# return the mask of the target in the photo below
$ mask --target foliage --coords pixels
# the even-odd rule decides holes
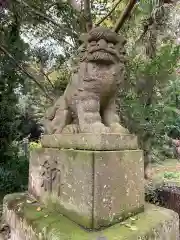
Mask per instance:
[[[180,173],[176,172],[164,172],[164,178],[167,179],[179,179],[180,177]]]
[[[151,147],[151,150],[159,148],[159,157],[163,148],[166,134],[168,134],[173,125],[178,127],[179,119],[174,114],[169,106],[175,106],[177,103],[174,97],[175,91],[172,92],[172,82],[179,81],[174,72],[177,67],[179,58],[180,46],[169,43],[164,45],[159,49],[155,58],[146,61],[141,59],[141,56],[136,56],[132,55],[129,61],[129,75],[127,76],[128,84],[126,81],[126,92],[124,95],[124,91],[120,91],[120,111],[123,122],[127,125],[130,130],[139,136],[141,146],[145,149],[146,140],[148,139],[148,143]],[[170,91],[173,94],[169,94]]]
[[[58,74],[56,80],[54,84],[54,94],[57,96],[62,95],[65,89],[70,78],[70,71],[66,68],[62,68],[56,73]]]
[[[157,187],[157,186],[152,183],[154,182],[149,182],[145,184],[145,201],[147,202],[151,202],[149,203],[159,205],[159,188],[160,190],[162,186],[161,185]]]
[[[40,141],[36,142],[31,142],[29,146],[29,150],[31,151],[35,149],[42,148],[42,146],[40,142]]]
[[[16,91],[23,83],[23,79],[21,74],[17,70],[16,65],[12,63],[8,56],[4,54],[1,54],[0,57],[1,64],[0,69],[0,151],[1,161],[4,162],[8,161],[8,160],[11,155],[11,144],[18,136],[17,128],[19,123],[19,109],[17,108],[18,100],[18,96]],[[12,23],[5,29],[6,33],[4,40],[8,46],[12,54],[16,57],[17,61],[22,61],[24,55],[23,52],[24,51],[23,46],[23,41],[19,37],[19,28],[17,24]]]
[[[4,192],[10,192],[16,190],[21,190],[27,183],[27,178],[28,166],[27,159],[18,155],[18,148],[13,142],[19,139],[19,134],[18,127],[20,123],[20,112],[18,106],[18,97],[22,88],[24,84],[24,79],[22,74],[17,67],[17,65],[10,59],[8,55],[1,51],[0,54],[0,63],[1,61],[0,70],[0,157],[1,161],[0,168],[0,194]],[[7,46],[9,51],[14,57],[16,61],[20,63],[26,59],[24,54],[27,46],[24,42],[20,37],[20,24],[17,17],[16,12],[13,8],[11,14],[8,15],[7,12],[0,12],[5,15],[0,20],[0,24],[2,29],[0,36],[1,44]]]
[[[17,146],[14,146],[12,143],[11,148],[9,151],[11,154],[8,159],[9,161],[5,164],[1,164],[0,167],[0,195],[2,196],[5,194],[17,191],[23,191],[27,189],[28,177],[28,165],[29,165],[27,157],[19,155]]]

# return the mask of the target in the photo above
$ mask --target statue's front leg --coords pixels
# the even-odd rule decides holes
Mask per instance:
[[[62,133],[63,129],[69,124],[71,123],[71,115],[68,109],[58,109],[56,112],[56,114],[53,120],[52,121],[53,133],[57,134]]]
[[[109,128],[108,128],[102,123],[100,113],[100,103],[98,98],[90,98],[85,99],[78,101],[76,106],[80,132],[89,133],[105,133],[109,132]]]
[[[44,123],[46,134],[50,134],[61,133],[66,126],[67,125],[71,123],[71,114],[68,108],[68,106],[63,96],[61,96],[56,102],[53,107],[49,108],[46,113]]]
[[[113,99],[111,99],[108,104],[106,108],[104,109],[103,114],[103,121],[106,126],[110,127],[111,131],[111,132],[116,133],[128,134],[129,133],[128,129],[127,129],[120,125],[120,121],[119,117],[116,112],[116,107],[115,100]]]
[[[43,123],[45,131],[45,134],[53,134],[53,127],[52,120],[54,119],[56,112],[57,108],[56,110],[56,106],[52,106],[54,107],[50,107],[49,110],[48,108],[45,114],[45,118],[43,119]]]

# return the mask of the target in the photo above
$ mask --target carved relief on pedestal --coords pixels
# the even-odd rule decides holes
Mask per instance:
[[[42,182],[41,186],[44,190],[46,192],[52,193],[52,192],[57,194],[58,198],[60,196],[61,192],[61,187],[63,184],[62,185],[61,172],[59,168],[58,170],[58,166],[57,161],[50,162],[47,160],[45,160],[43,164],[41,166],[41,172]]]

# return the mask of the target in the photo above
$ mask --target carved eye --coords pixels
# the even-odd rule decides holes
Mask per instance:
[[[86,47],[84,47],[86,46],[82,47],[81,52],[85,52],[86,51]]]
[[[126,51],[124,50],[120,50],[120,54],[125,55],[126,55]]]
[[[108,47],[110,48],[114,48],[114,44],[112,43],[108,43]]]

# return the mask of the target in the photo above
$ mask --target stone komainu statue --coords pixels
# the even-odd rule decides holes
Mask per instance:
[[[47,134],[62,133],[106,133],[110,132],[121,133],[128,133],[128,130],[122,127],[119,123],[119,118],[116,112],[115,98],[120,83],[124,80],[125,66],[125,51],[124,47],[125,41],[121,36],[107,28],[99,27],[93,29],[88,33],[81,36],[83,44],[79,50],[79,61],[76,68],[72,73],[70,81],[63,95],[55,102],[54,106],[48,109],[45,116],[45,121],[44,123]]]

